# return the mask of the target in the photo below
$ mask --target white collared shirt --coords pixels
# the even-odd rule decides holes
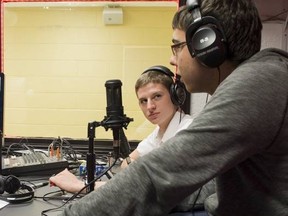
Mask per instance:
[[[163,143],[172,137],[178,132],[186,128],[191,124],[193,120],[192,116],[177,111],[174,115],[167,128],[164,134],[163,135],[162,139],[159,139],[158,135],[159,131],[159,126],[157,126],[151,134],[140,142],[137,147],[137,151],[138,151],[140,156],[142,156],[157,148]],[[180,120],[181,117],[181,122]]]

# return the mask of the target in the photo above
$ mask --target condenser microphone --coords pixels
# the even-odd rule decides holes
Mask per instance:
[[[124,109],[122,103],[122,93],[121,89],[122,83],[120,80],[114,79],[116,80],[110,80],[106,81],[105,85],[106,89],[106,101],[107,99],[106,115],[104,119],[101,123],[102,126],[107,130],[110,128],[113,132],[113,141],[114,157],[117,158],[119,157],[120,145],[120,137],[119,132],[123,127],[127,128],[128,124],[133,120],[132,118],[128,118],[124,113]]]
[[[123,107],[122,102],[122,94],[121,90],[122,82],[119,80],[109,80],[105,82],[106,92],[106,98],[107,102],[106,113],[107,115],[104,120],[105,121],[105,125],[104,126],[106,129],[111,128],[113,133],[113,142],[114,158],[119,158],[120,139],[119,135],[119,131],[122,126],[122,123],[124,115]]]
[[[120,80],[109,80],[105,82],[106,92],[106,98],[107,102],[106,113],[107,115],[106,119],[106,123],[105,121],[107,127],[110,128],[122,126],[124,118],[124,114],[122,102],[122,93],[121,89],[122,83]]]

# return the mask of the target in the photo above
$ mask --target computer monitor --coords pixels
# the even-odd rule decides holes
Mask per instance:
[[[1,72],[0,75],[0,176],[2,173],[2,147],[4,144],[4,73]]]

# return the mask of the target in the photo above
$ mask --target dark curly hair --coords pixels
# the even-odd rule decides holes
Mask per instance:
[[[253,55],[260,50],[261,44],[261,37],[262,25],[258,11],[253,1],[254,0],[198,0],[202,16],[212,16],[216,18],[221,24],[227,40],[228,52],[228,58],[229,60],[241,62],[249,58]],[[182,6],[175,14],[172,23],[172,29],[179,29],[185,32],[194,20],[192,15],[189,11],[187,6]]]

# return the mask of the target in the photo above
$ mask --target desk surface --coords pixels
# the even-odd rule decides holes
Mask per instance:
[[[63,200],[53,200],[45,201],[41,198],[35,198],[30,201],[18,204],[9,204],[0,210],[0,216],[22,216],[20,215],[27,216],[41,216],[41,211],[61,206],[64,203]],[[42,197],[47,193],[55,191],[59,191],[60,190],[56,187],[44,186],[46,187],[39,188],[35,190],[35,196],[40,197]],[[55,211],[57,212],[49,212],[46,214],[50,216],[54,216],[59,215],[60,211]]]
[[[41,212],[48,209],[59,207],[64,204],[63,200],[53,200],[45,201],[41,198],[35,198],[30,201],[18,204],[9,204],[0,210],[0,216],[41,216]],[[35,190],[35,197],[42,197],[46,194],[50,192],[59,191],[59,187],[50,187],[49,185],[47,186],[36,189]],[[49,216],[53,216],[60,215],[58,214],[62,211],[53,211],[46,214]],[[116,165],[117,166],[113,167],[113,172],[117,172],[120,170],[120,166]],[[108,180],[107,176],[103,176],[100,180],[106,181]],[[50,179],[49,178],[48,176],[46,180]],[[33,179],[33,177],[30,178]]]
[[[41,198],[35,198],[30,201],[19,204],[9,204],[5,207],[0,210],[0,216],[41,216],[42,211],[53,208],[59,207],[63,205],[63,200],[53,200],[45,201]],[[45,186],[46,187],[39,188],[35,190],[35,196],[38,197],[42,197],[46,194],[50,192],[59,191],[59,187],[55,187]],[[201,210],[201,211],[188,212],[174,213],[167,215],[170,216],[209,216],[206,212]],[[49,216],[56,216],[58,215],[62,212],[60,210],[58,211],[54,211],[45,213]]]

